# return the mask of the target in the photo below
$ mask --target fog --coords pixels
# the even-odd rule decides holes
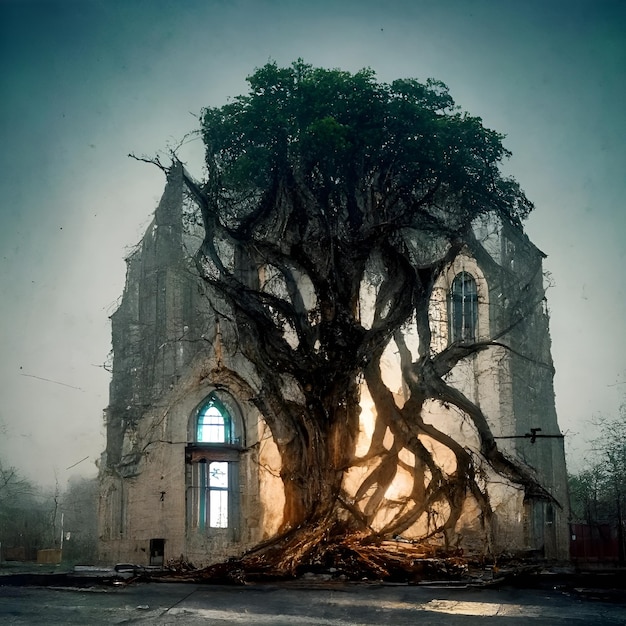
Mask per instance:
[[[593,416],[615,416],[626,391],[625,283],[616,275],[625,262],[626,120],[623,111],[626,94],[626,6],[621,2],[582,0],[507,2],[501,0],[372,2],[365,0],[302,2],[295,0],[166,1],[162,0],[5,1],[0,4],[1,160],[0,369],[0,460],[41,484],[64,483],[70,474],[96,475],[96,461],[105,445],[102,412],[108,401],[109,319],[123,290],[126,256],[141,237],[163,189],[164,177],[157,168],[128,158],[128,152],[151,155],[179,144],[196,126],[201,107],[220,105],[246,89],[245,77],[270,59],[286,65],[300,56],[311,64],[354,71],[369,65],[383,82],[402,77],[442,79],[461,108],[483,118],[485,125],[506,134],[505,146],[514,153],[505,166],[537,205],[525,228],[536,245],[548,255],[545,265],[554,285],[548,290],[558,413],[572,469],[581,467],[593,431]],[[202,175],[202,145],[190,136],[179,153],[196,175]]]

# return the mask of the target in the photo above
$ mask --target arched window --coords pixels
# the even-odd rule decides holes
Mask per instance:
[[[188,509],[188,522],[191,528],[209,532],[213,529],[227,529],[236,533],[239,506],[237,497],[238,491],[238,465],[242,435],[239,422],[240,418],[234,420],[227,406],[232,407],[236,411],[233,401],[223,392],[212,392],[199,406],[194,413],[190,427],[191,443],[187,445],[188,479],[187,505]],[[217,395],[226,396],[224,401]]]
[[[228,412],[222,403],[212,394],[202,406],[198,412],[197,425],[196,441],[200,443],[232,443],[232,420]]]
[[[449,320],[450,342],[465,341],[463,342],[475,341],[477,337],[478,307],[478,295],[476,282],[472,275],[466,272],[461,272],[454,278],[450,294],[449,305]]]

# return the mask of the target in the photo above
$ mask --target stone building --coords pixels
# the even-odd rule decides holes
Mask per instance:
[[[126,284],[120,306],[112,316],[113,369],[109,405],[106,410],[107,446],[102,458],[99,522],[101,560],[158,565],[181,556],[199,566],[234,556],[275,534],[281,525],[284,500],[278,450],[262,415],[253,402],[256,378],[238,348],[236,330],[227,322],[226,306],[199,277],[191,259],[200,242],[189,225],[190,200],[186,197],[181,167],[173,167],[152,222],[136,250],[127,258]],[[533,496],[483,468],[495,519],[492,551],[529,552],[548,558],[567,559],[568,550],[566,477],[563,444],[555,413],[548,319],[543,296],[542,254],[519,229],[491,221],[476,225],[478,247],[459,256],[436,287],[431,309],[434,351],[453,340],[496,340],[505,332],[509,349],[496,345],[460,363],[449,378],[484,411],[501,450],[528,468],[554,500]],[[430,416],[451,436],[471,450],[477,448],[475,432],[452,409],[432,403]],[[477,509],[467,506],[457,524],[457,545],[468,550],[483,550]],[[410,481],[410,454],[406,454],[386,495],[390,512],[397,509]],[[376,417],[364,389],[360,430],[356,453],[367,448]],[[347,470],[343,487],[360,507],[358,486],[373,468],[373,462]],[[390,348],[384,363],[386,381],[400,403],[404,392],[397,375],[398,361]],[[498,315],[500,302],[525,312],[514,326],[506,329]],[[402,536],[409,541],[426,533],[431,513]],[[372,521],[373,530],[384,526],[385,511]],[[440,466],[452,462],[441,449]]]

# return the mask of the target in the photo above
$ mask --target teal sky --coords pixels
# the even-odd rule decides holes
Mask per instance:
[[[124,287],[125,257],[142,235],[163,189],[163,175],[155,168],[126,158],[129,152],[151,155],[174,144],[195,127],[201,107],[220,104],[245,90],[245,77],[271,58],[286,65],[300,56],[311,64],[355,71],[369,65],[384,82],[400,77],[437,78],[447,83],[456,102],[508,137],[504,144],[514,153],[505,170],[515,176],[537,207],[526,226],[532,241],[548,255],[545,265],[555,284],[548,292],[556,376],[557,410],[573,468],[579,467],[594,431],[590,424],[593,416],[615,416],[626,395],[626,295],[621,270],[625,264],[626,208],[626,3],[615,0],[386,0],[317,0],[186,0],[0,0],[0,314],[0,459],[47,485],[75,473],[96,474],[94,463],[104,446],[102,410],[107,404],[109,375],[102,367],[110,348],[109,317]],[[201,174],[201,147],[196,140],[180,151],[193,173]]]

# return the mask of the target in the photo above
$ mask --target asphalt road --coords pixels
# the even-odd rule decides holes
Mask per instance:
[[[585,626],[607,626],[626,625],[626,597],[621,604],[581,598],[575,593],[556,590],[439,588],[401,585],[361,584],[311,584],[253,585],[237,587],[175,583],[139,583],[121,587],[95,587],[88,589],[0,586],[0,625],[95,625],[99,624],[254,625],[288,625],[337,626],[360,625],[438,625],[499,624],[509,626],[556,626],[570,624]]]

